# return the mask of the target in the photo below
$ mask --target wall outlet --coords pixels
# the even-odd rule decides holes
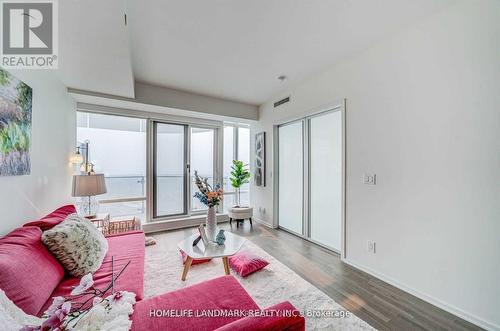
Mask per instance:
[[[264,207],[259,207],[259,211],[261,214],[265,214],[266,212],[266,208]]]
[[[376,253],[376,242],[372,241],[367,241],[367,251],[374,254]]]
[[[363,184],[370,185],[376,185],[376,174],[368,174],[366,172],[363,176]]]

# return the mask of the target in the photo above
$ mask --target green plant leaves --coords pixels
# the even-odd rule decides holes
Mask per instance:
[[[231,168],[232,169],[230,178],[231,184],[234,188],[239,188],[243,185],[250,182],[249,181],[251,175],[250,171],[247,169],[248,165],[245,165],[242,161],[238,160],[233,160],[232,162],[233,164]]]

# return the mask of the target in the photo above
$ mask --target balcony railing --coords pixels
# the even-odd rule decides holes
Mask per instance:
[[[131,216],[135,216],[145,220],[146,204],[146,177],[142,175],[125,175],[121,176],[106,176],[107,193],[98,197],[101,204],[101,211],[109,213],[112,217]],[[173,192],[170,192],[169,196],[175,196],[179,197],[178,203],[182,204],[183,195],[181,191],[177,191],[176,187],[181,188],[184,176],[180,175],[162,175],[157,177],[159,182],[164,182],[163,187],[171,187]],[[228,206],[234,205],[236,201],[236,193],[230,184],[229,177],[223,177],[223,186],[225,194],[224,209],[224,213]],[[207,208],[200,204],[198,200],[192,197],[191,204],[191,212],[201,211]],[[249,192],[248,187],[241,189],[241,204],[249,204]],[[191,176],[191,191],[193,194],[198,190],[194,182],[194,176]],[[175,204],[177,201],[168,200],[169,204]],[[209,181],[213,178],[209,177]]]

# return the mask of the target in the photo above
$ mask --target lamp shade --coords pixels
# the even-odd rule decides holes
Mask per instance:
[[[73,175],[72,192],[72,197],[80,197],[93,196],[103,194],[107,192],[104,175],[102,174],[98,174],[94,175]]]

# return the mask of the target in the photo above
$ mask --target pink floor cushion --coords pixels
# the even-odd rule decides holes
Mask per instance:
[[[191,265],[194,265],[204,263],[211,261],[211,259],[193,259]],[[184,265],[187,259],[187,255],[184,251],[180,250],[179,249],[182,259]]]
[[[67,216],[76,212],[74,205],[66,205],[59,208],[42,218],[28,223],[24,224],[24,226],[35,226],[39,227],[43,232],[51,228],[65,220]]]
[[[229,258],[229,263],[232,269],[240,275],[240,276],[245,277],[255,272],[260,270],[270,263],[251,252],[247,251],[242,251],[230,257]]]
[[[0,288],[3,289],[8,298],[26,313],[32,315],[36,315],[64,277],[64,270],[55,258],[42,243],[41,238],[42,231],[37,227],[22,227],[14,230],[0,240]]]

